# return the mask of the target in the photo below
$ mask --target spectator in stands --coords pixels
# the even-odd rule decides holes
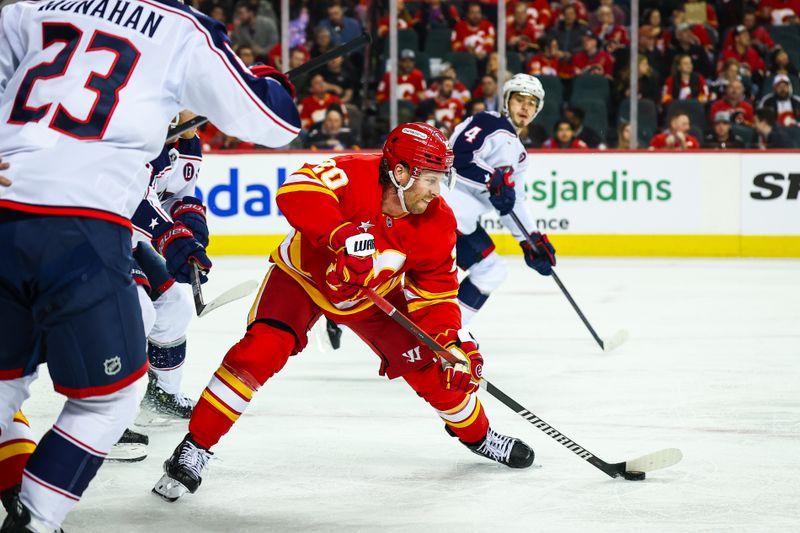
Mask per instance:
[[[766,28],[760,24],[756,16],[755,9],[751,6],[747,6],[744,13],[741,24],[749,31],[753,45],[763,57],[769,51],[773,50],[776,45]],[[730,47],[734,44],[734,31],[729,31],[726,36],[720,48],[723,49]]]
[[[536,47],[542,31],[536,27],[535,20],[528,14],[526,2],[519,2],[514,5],[512,21],[507,24],[506,36],[507,40],[507,48],[510,50],[515,50],[521,54],[525,54]]]
[[[250,46],[258,60],[265,60],[268,52],[279,41],[279,35],[276,21],[262,15],[257,15],[252,5],[245,1],[241,1],[236,4],[234,20],[234,28],[231,40],[235,46]]]
[[[617,127],[617,142],[616,149],[631,149],[631,125],[628,121],[624,121]]]
[[[343,104],[351,103],[357,88],[358,78],[352,66],[344,61],[344,58],[340,56],[328,62],[324,68],[320,71],[325,81],[325,87],[326,91],[338,96]]]
[[[684,5],[679,5],[672,11],[672,18],[673,28],[676,34],[680,26],[682,28],[687,27],[692,36],[690,40],[702,47],[710,54],[714,54],[714,43],[716,40],[716,31],[712,28],[694,20],[689,21]],[[673,32],[668,30],[664,34],[666,46],[670,46],[673,36]]]
[[[755,83],[760,83],[765,74],[766,68],[763,60],[757,50],[752,47],[750,34],[746,27],[742,25],[737,25],[732,32],[734,37],[732,45],[724,49],[720,55],[719,63],[720,67],[726,59],[733,58],[738,60],[745,69],[745,75],[749,75]]]
[[[314,31],[314,41],[310,52],[311,58],[316,57],[330,50],[334,47],[331,32],[327,27],[317,26]]]
[[[334,104],[329,107],[325,112],[325,117],[323,122],[315,124],[310,131],[305,143],[305,147],[313,149],[341,151],[342,150],[358,148],[351,133],[350,129],[344,126],[344,122],[342,110],[339,106]]]
[[[435,106],[434,116],[436,120],[444,125],[447,129],[451,134],[455,126],[462,121],[464,114],[464,104],[462,100],[454,96],[453,92],[455,80],[450,77],[443,77],[440,82],[439,90],[437,94],[433,99]]]
[[[232,28],[229,27],[228,18],[225,10],[223,6],[219,5],[212,5],[209,11],[209,16],[225,25],[226,29],[230,32]]]
[[[687,55],[691,57],[692,62],[695,71],[707,78],[711,77],[713,73],[713,67],[705,48],[699,44],[699,39],[691,32],[691,26],[687,23],[682,23],[677,26],[675,32],[675,38],[670,42],[666,58],[668,64],[673,64],[676,56],[681,55]]]
[[[300,112],[301,123],[304,129],[308,129],[315,123],[324,120],[326,110],[333,104],[337,104],[341,107],[341,101],[339,97],[327,92],[325,89],[326,84],[323,75],[318,73],[311,76],[309,84],[310,94],[302,99],[298,107]]]
[[[598,37],[593,33],[587,29],[583,37],[583,49],[572,57],[572,63],[575,75],[588,74],[604,76],[612,80],[613,74],[614,60],[608,52],[599,48]]]
[[[328,19],[322,20],[319,24],[320,27],[328,29],[331,37],[331,43],[336,46],[349,41],[361,35],[362,31],[362,26],[357,20],[344,14],[344,9],[340,3],[332,3],[327,10]]]
[[[470,100],[465,107],[465,119],[468,117],[473,116],[479,113],[487,110],[485,102],[482,100]]]
[[[688,115],[682,109],[672,113],[668,119],[669,128],[664,132],[656,134],[651,140],[650,145],[650,149],[670,149],[683,150],[696,149],[700,148],[700,143],[698,139],[689,133],[691,125]]]
[[[759,103],[759,109],[770,108],[775,111],[777,124],[786,127],[796,127],[800,121],[800,97],[793,95],[791,82],[789,77],[784,74],[778,74],[773,80],[773,91],[765,95]]]
[[[304,46],[306,42],[306,37],[310,21],[310,16],[308,8],[304,5],[299,5],[293,2],[290,7],[289,34],[289,43],[290,49],[300,46]]]
[[[573,127],[568,120],[563,119],[556,122],[554,126],[554,136],[544,142],[542,148],[557,149],[588,149],[586,143],[576,137]]]
[[[639,28],[639,54],[646,57],[655,77],[661,81],[669,69],[665,66],[666,57],[662,48],[659,47],[657,37],[658,34],[656,29],[649,25],[644,25]],[[660,96],[660,84],[659,86],[659,98]]]
[[[705,136],[703,148],[722,149],[743,149],[745,146],[743,139],[732,132],[731,114],[727,111],[719,111],[713,117],[713,130]]]
[[[733,80],[727,87],[723,98],[713,103],[710,109],[709,116],[713,118],[719,112],[724,111],[728,111],[732,120],[736,123],[752,126],[754,118],[752,105],[745,100],[744,91],[744,86],[740,80]]]
[[[656,8],[653,8],[645,11],[644,18],[645,23],[644,26],[640,27],[640,36],[642,31],[642,27],[647,26],[650,28],[650,32],[653,39],[655,48],[663,54],[667,52],[667,47],[664,36],[665,30],[662,23],[662,16],[660,10]]]
[[[245,66],[249,67],[253,66],[256,62],[255,57],[253,50],[250,46],[240,45],[235,48],[236,53],[239,58],[244,64]]]
[[[425,92],[425,99],[434,99],[439,92],[441,79],[446,78],[452,78],[454,81],[453,96],[461,100],[465,104],[472,98],[470,90],[460,81],[457,78],[456,70],[451,66],[447,65],[438,80],[434,81]]]
[[[289,70],[294,69],[304,64],[310,60],[311,56],[307,49],[303,45],[290,49],[289,60]]]
[[[424,75],[420,70],[415,68],[415,52],[410,49],[403,49],[400,54],[400,58],[398,62],[398,80],[397,95],[398,99],[405,100],[418,104],[421,100],[425,98],[426,85]],[[376,99],[378,103],[388,102],[390,93],[390,74],[387,70],[384,75],[377,92]]]
[[[573,77],[573,69],[568,59],[569,54],[560,50],[558,40],[555,36],[551,35],[544,38],[540,41],[540,46],[541,52],[531,57],[525,66],[525,70],[528,74],[535,75],[557,76],[563,79],[568,79]]]
[[[589,14],[588,23],[592,30],[601,25],[599,22],[599,12],[602,8],[607,7],[612,11],[613,23],[616,26],[625,26],[626,20],[625,11],[620,6],[615,4],[613,0],[600,0],[598,8],[593,12]]]
[[[566,6],[572,6],[575,10],[576,17],[579,22],[586,27],[588,27],[589,13],[585,3],[581,0],[560,0],[560,7],[558,1],[551,1],[555,8],[554,15],[557,18],[562,17],[565,10],[566,10]]]
[[[776,120],[776,113],[774,109],[767,107],[758,110],[755,115],[755,128],[758,134],[758,148],[762,149],[783,148],[791,148],[792,144],[786,135],[777,127]]]
[[[558,40],[559,48],[571,56],[582,49],[582,38],[588,28],[578,20],[577,11],[574,5],[570,4],[563,7],[562,17],[554,26],[550,34]]]
[[[476,58],[479,64],[479,71],[485,71],[488,54],[494,50],[495,42],[495,28],[491,22],[483,18],[480,4],[476,2],[470,2],[467,7],[466,18],[456,23],[451,36],[451,47],[454,52],[468,52]]]
[[[511,0],[506,3],[506,16],[507,22],[511,20],[517,4],[525,4],[528,18],[538,30],[540,34],[544,32],[553,25],[554,21],[553,13],[548,0],[530,0],[526,1],[516,0]]]
[[[419,22],[418,15],[413,14],[406,5],[404,0],[396,0],[397,10],[397,26],[398,30],[402,30],[411,29]],[[385,15],[380,19],[378,27],[378,37],[382,39],[388,36],[390,27],[388,9],[387,10]]]
[[[709,93],[708,87],[704,77],[694,71],[692,59],[689,55],[677,55],[674,59],[671,74],[667,78],[663,87],[661,100],[664,105],[668,104],[674,100],[684,100],[693,99],[702,103],[708,101]]]
[[[604,45],[606,50],[611,53],[620,48],[629,46],[630,44],[628,33],[624,26],[615,24],[613,10],[608,6],[601,6],[596,10],[598,23],[592,30]]]
[[[457,9],[452,2],[444,2],[441,0],[428,0],[423,2],[418,12],[418,21],[419,27],[427,29],[433,26],[445,26],[453,28],[460,19],[460,16]]]
[[[774,75],[779,74],[787,74],[797,76],[798,74],[798,69],[795,65],[791,63],[788,53],[783,48],[778,48],[771,55],[769,75]]]
[[[708,83],[710,91],[711,100],[716,100],[724,98],[727,87],[734,81],[741,81],[745,90],[745,96],[749,98],[751,90],[751,84],[748,77],[746,82],[740,73],[741,67],[740,63],[735,59],[729,59],[724,62],[721,70],[716,80]]]
[[[660,104],[662,93],[662,85],[658,73],[653,70],[646,56],[640,54],[638,64],[638,73],[639,79],[638,83],[639,99],[644,99],[652,101],[656,105]],[[617,105],[624,105],[630,99],[630,68],[628,63],[622,67],[619,77],[615,80],[614,87],[614,98]]]
[[[569,106],[564,109],[564,118],[572,127],[574,137],[582,141],[590,148],[597,148],[604,149],[606,146],[601,136],[593,129],[584,125],[585,111],[579,107]]]
[[[766,24],[779,25],[793,24],[797,23],[800,16],[800,0],[760,0],[758,4],[758,15]]]
[[[473,93],[473,100],[483,102],[486,111],[500,111],[499,100],[497,92],[497,80],[495,76],[491,74],[485,74],[481,79],[480,83]]]

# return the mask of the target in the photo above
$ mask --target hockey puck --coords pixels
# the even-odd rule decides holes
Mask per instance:
[[[645,480],[646,476],[645,472],[639,471],[627,471],[622,474],[626,480],[632,480],[636,481]]]

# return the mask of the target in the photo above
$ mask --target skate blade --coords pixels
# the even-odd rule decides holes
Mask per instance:
[[[143,460],[147,457],[147,446],[143,444],[115,444],[105,459],[106,462],[139,462]]]
[[[152,492],[170,503],[174,502],[189,491],[183,484],[176,480],[171,478],[166,474],[164,474],[152,489]]]
[[[142,406],[139,413],[133,424],[139,427],[162,427],[174,425],[174,424],[188,421],[188,418],[184,418],[174,415],[153,411],[150,407]]]

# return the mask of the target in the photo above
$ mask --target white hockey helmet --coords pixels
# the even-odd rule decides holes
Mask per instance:
[[[520,93],[538,98],[538,106],[534,114],[533,119],[542,110],[544,103],[545,92],[541,83],[538,79],[528,74],[520,73],[514,75],[503,84],[503,113],[508,115],[508,106],[510,98],[513,93]]]

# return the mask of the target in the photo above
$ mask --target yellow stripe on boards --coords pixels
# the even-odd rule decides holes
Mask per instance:
[[[550,238],[559,256],[654,257],[785,257],[800,258],[800,236],[751,236],[729,235],[589,235],[551,234]],[[211,235],[208,255],[241,255],[268,256],[280,243],[286,235]],[[510,235],[492,235],[499,254],[506,255],[521,255],[519,243]]]

